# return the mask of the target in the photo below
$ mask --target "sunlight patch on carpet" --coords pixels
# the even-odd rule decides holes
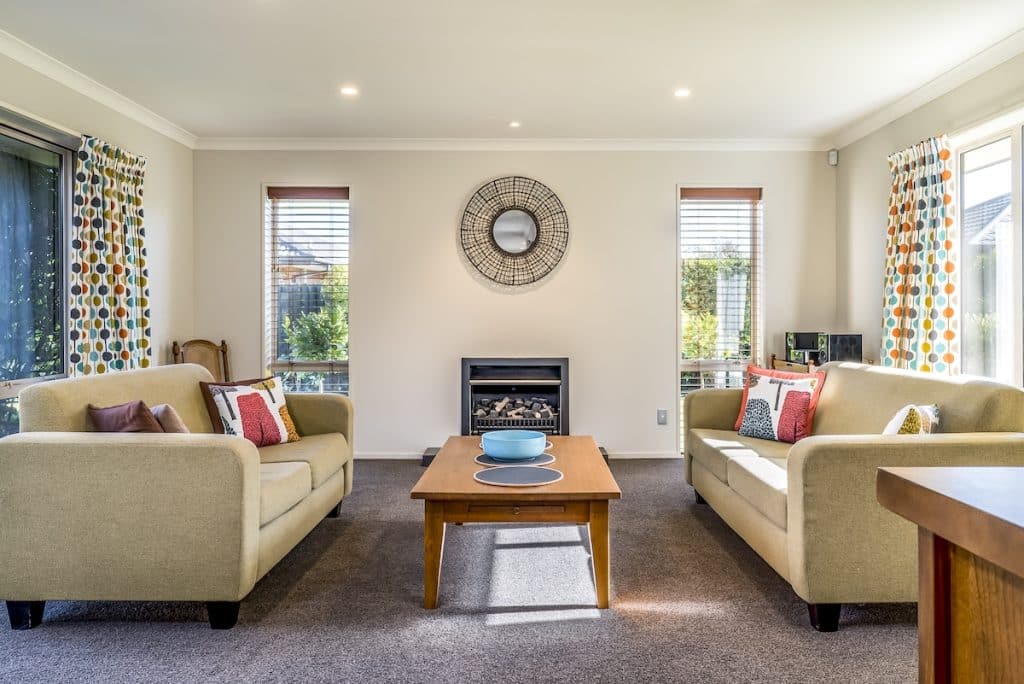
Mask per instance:
[[[507,610],[497,609],[502,612],[488,613],[485,623],[488,626],[506,626],[515,625],[591,619],[597,619],[601,617],[601,612],[595,608],[563,608],[551,607],[550,609],[538,610],[517,610],[511,607]]]

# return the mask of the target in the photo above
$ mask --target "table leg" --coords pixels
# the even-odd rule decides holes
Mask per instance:
[[[597,607],[603,609],[609,607],[609,592],[610,570],[608,502],[604,500],[590,502],[589,532],[591,545],[591,551],[597,599]]]
[[[918,609],[919,631],[919,682],[931,684],[948,684],[952,679],[951,587],[952,550],[949,542],[923,528],[919,528],[918,540],[919,556],[919,600]]]
[[[444,503],[425,500],[424,529],[424,608],[432,609],[437,608],[445,528],[444,517]]]

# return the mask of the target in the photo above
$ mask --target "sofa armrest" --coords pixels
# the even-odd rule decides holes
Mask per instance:
[[[684,425],[686,430],[694,428],[703,428],[725,430],[733,430],[739,413],[742,396],[742,388],[732,388],[726,389],[711,388],[693,391],[684,397]]]
[[[915,526],[879,505],[876,498],[877,468],[888,466],[1024,465],[1024,433],[962,433],[913,436],[840,435],[808,437],[794,445],[788,456],[787,524],[791,582],[798,595],[811,603],[914,601],[917,595],[917,535]]]
[[[685,479],[692,486],[692,461],[688,447],[689,431],[694,428],[702,428],[724,430],[734,430],[742,399],[742,388],[708,388],[691,392],[684,397],[683,406],[683,423],[684,431],[681,449],[684,455]]]
[[[290,413],[300,435],[309,435],[333,433],[340,433],[344,435],[351,449],[353,442],[353,404],[347,396],[330,393],[286,393],[286,399]]]
[[[84,600],[179,600],[238,601],[248,593],[256,582],[260,510],[259,455],[253,443],[235,436],[204,434],[137,434],[60,432],[31,432],[0,438],[0,598],[11,600],[79,599]]]

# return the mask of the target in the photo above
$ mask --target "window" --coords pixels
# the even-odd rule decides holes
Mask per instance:
[[[17,393],[27,384],[63,376],[66,371],[65,222],[69,216],[71,157],[70,150],[7,126],[0,125],[0,277],[0,436],[18,432]]]
[[[680,397],[698,388],[741,386],[746,365],[760,355],[761,325],[760,301],[762,210],[761,190],[757,188],[681,188],[679,204],[679,236],[680,272],[679,276],[680,342]]]
[[[965,373],[985,376],[1019,386],[1022,381],[1022,337],[1024,333],[1021,311],[1022,274],[1020,207],[1021,132],[1016,128],[959,148],[959,169],[962,284],[962,368]]]
[[[348,188],[310,187],[268,187],[265,204],[265,293],[266,352],[270,371],[282,377],[287,391],[332,392],[349,393],[348,345],[349,339],[349,245],[350,232]]]

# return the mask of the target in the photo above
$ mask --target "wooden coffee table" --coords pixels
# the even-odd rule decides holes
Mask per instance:
[[[529,523],[588,524],[598,609],[609,605],[609,500],[621,498],[621,493],[592,436],[550,436],[553,447],[549,451],[557,460],[549,466],[562,472],[563,479],[552,484],[533,487],[507,487],[481,484],[475,481],[473,475],[485,467],[474,462],[474,457],[481,453],[479,436],[454,436],[449,438],[411,491],[411,499],[424,499],[424,608],[432,609],[437,606],[445,528],[446,523]]]

